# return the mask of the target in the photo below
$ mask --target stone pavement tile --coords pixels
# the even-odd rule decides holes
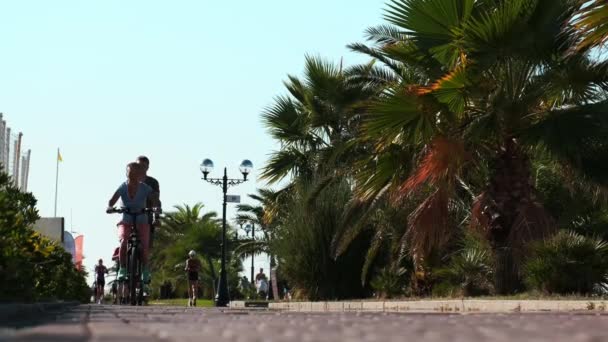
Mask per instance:
[[[154,336],[123,322],[116,320],[116,322],[101,322],[103,323],[90,322],[87,324],[91,337],[91,341],[156,341],[161,340],[155,336]]]
[[[83,324],[62,324],[52,323],[35,327],[16,330],[15,335],[9,340],[14,341],[64,341],[68,342],[85,341],[87,340],[87,332]]]
[[[216,309],[165,307],[90,306],[86,309],[78,308],[58,317],[54,326],[76,326],[77,321],[84,322],[88,319],[89,323],[80,325],[87,327],[93,341],[155,341],[244,342],[284,342],[288,341],[321,342],[329,341],[358,342],[400,342],[410,340],[452,342],[486,341],[591,342],[608,341],[608,316],[583,314],[531,314],[525,313],[503,314],[422,314],[354,312],[338,313],[312,313],[233,310],[224,311]],[[39,327],[25,329],[18,334],[38,332],[47,333],[47,341],[62,335],[54,335],[48,324]],[[0,332],[0,336],[10,337],[12,331]]]

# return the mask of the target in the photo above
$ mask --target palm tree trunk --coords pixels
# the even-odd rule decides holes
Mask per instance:
[[[551,229],[551,221],[542,207],[536,200],[535,190],[532,183],[530,161],[515,139],[509,138],[504,142],[499,155],[493,165],[488,187],[482,198],[481,213],[483,214],[488,237],[495,254],[496,267],[495,278],[495,291],[500,294],[510,294],[516,292],[522,288],[520,269],[521,260],[525,244],[533,240],[544,237]]]

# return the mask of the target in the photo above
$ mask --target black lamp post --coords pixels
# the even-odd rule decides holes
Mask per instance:
[[[214,166],[213,162],[209,159],[204,159],[200,166],[200,169],[203,174],[203,179],[209,183],[217,185],[221,187],[223,191],[223,205],[222,228],[221,257],[221,265],[220,276],[217,293],[215,299],[215,306],[220,307],[228,306],[230,300],[227,282],[226,259],[226,218],[227,196],[227,191],[230,186],[235,186],[244,182],[247,181],[247,177],[253,168],[252,162],[248,160],[244,160],[241,164],[239,169],[243,175],[243,179],[229,179],[227,175],[227,169],[224,167],[224,176],[221,178],[208,178],[209,173],[211,172]]]
[[[253,241],[255,241],[255,223],[252,222],[251,224],[247,224],[244,229],[246,232],[248,236],[250,231],[251,231],[252,242]],[[254,278],[254,253],[252,250],[251,257],[251,283],[255,285]]]

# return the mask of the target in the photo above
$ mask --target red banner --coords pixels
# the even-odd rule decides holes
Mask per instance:
[[[75,265],[76,265],[78,269],[82,269],[83,253],[83,241],[84,237],[85,236],[81,235],[74,239],[75,245]]]

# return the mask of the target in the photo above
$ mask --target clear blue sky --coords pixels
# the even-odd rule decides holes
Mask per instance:
[[[243,158],[251,159],[258,170],[276,147],[261,124],[260,113],[278,95],[284,93],[282,82],[288,74],[301,74],[305,54],[319,55],[338,62],[342,56],[346,65],[367,60],[346,50],[346,44],[363,40],[365,28],[382,23],[384,0],[228,1],[54,0],[3,1],[0,5],[0,39],[2,47],[0,69],[0,109],[12,128],[24,132],[24,147],[32,149],[30,189],[38,199],[40,216],[53,216],[56,149],[60,146],[64,160],[60,169],[59,216],[64,216],[69,230],[71,210],[74,230],[85,235],[85,264],[89,270],[100,256],[108,263],[117,241],[115,225],[117,217],[104,214],[107,201],[124,177],[124,166],[142,153],[151,158],[151,174],[160,181],[162,198],[165,210],[177,204],[203,202],[209,210],[220,212],[220,188],[201,182],[198,166],[203,157],[215,160],[217,177],[226,165],[231,176],[238,176],[238,165]],[[244,195],[265,184],[250,182],[233,189],[231,193]]]

